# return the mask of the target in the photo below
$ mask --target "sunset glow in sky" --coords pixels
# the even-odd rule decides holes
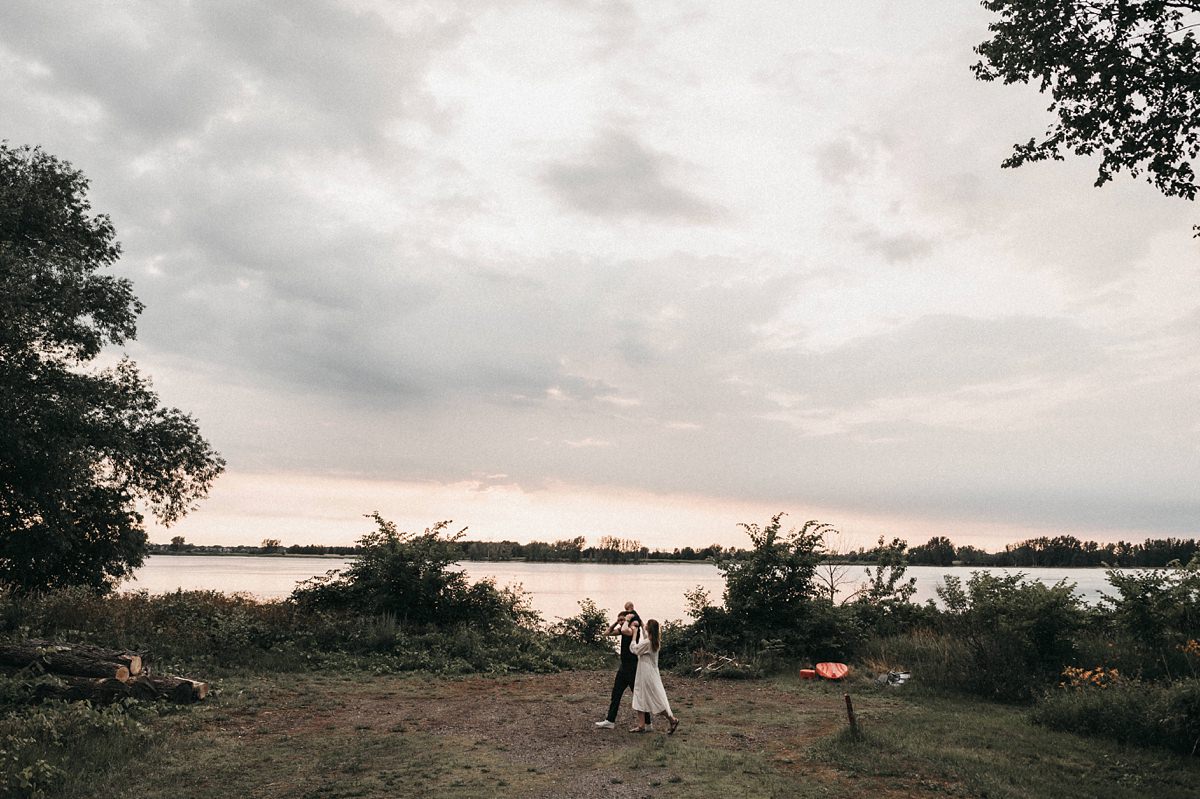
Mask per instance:
[[[367,529],[373,509],[411,529],[449,518],[481,539],[623,535],[653,547],[746,543],[736,523],[767,520],[775,510],[837,524],[856,545],[896,534],[918,544],[934,534],[985,547],[1058,531],[1105,540],[1200,533],[1200,245],[1191,236],[1198,209],[1126,176],[1099,190],[1087,159],[1001,170],[1012,144],[1043,132],[1048,101],[1032,87],[977,83],[968,70],[990,16],[972,3],[658,2],[35,2],[0,4],[0,139],[42,146],[87,174],[94,208],[111,215],[125,251],[118,268],[147,306],[130,353],[153,378],[163,401],[190,411],[230,466],[205,503],[157,541],[179,534],[196,543],[349,543]]]

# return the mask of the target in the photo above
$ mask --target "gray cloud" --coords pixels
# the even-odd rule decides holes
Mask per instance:
[[[903,32],[876,28],[828,9],[820,21],[829,30],[859,30],[871,46],[848,50],[803,36],[776,53],[748,14],[745,41],[729,41],[721,7],[656,15],[628,4],[556,7],[579,40],[552,42],[562,75],[495,79],[524,47],[549,47],[518,10],[499,3],[472,17],[454,2],[395,18],[390,5],[307,3],[106,6],[21,3],[0,7],[0,97],[13,141],[38,143],[72,160],[92,178],[95,206],[112,213],[127,254],[119,267],[147,303],[135,356],[164,373],[164,396],[194,412],[236,469],[290,470],[444,482],[495,474],[532,491],[559,481],[660,491],[1004,522],[1180,531],[1200,515],[1193,477],[1200,469],[1200,368],[1191,346],[1200,323],[1157,236],[1176,221],[1136,189],[1113,187],[1098,201],[1067,164],[1009,174],[997,170],[1022,107],[972,83],[962,68],[980,31],[939,35],[944,53],[887,50]],[[733,159],[712,144],[664,139],[678,130],[717,131],[740,142]],[[562,103],[544,120],[500,92]],[[686,47],[657,25],[689,24]],[[489,111],[463,131],[476,99]],[[1028,285],[1029,273],[1066,277]],[[952,286],[983,278],[987,291]],[[714,43],[701,57],[692,41]]]
[[[909,262],[930,254],[934,249],[934,242],[930,239],[911,232],[887,233],[873,226],[868,225],[859,230],[855,238],[866,250],[879,254],[889,263]]]
[[[873,155],[859,136],[848,135],[839,139],[827,142],[816,151],[815,162],[818,174],[827,182],[837,185],[845,184],[857,178],[865,177],[871,168]]]
[[[544,173],[543,182],[560,202],[580,212],[604,218],[646,218],[708,224],[724,215],[721,208],[677,185],[673,176],[681,169],[678,160],[667,154],[653,150],[625,131],[607,130],[599,135],[586,154],[571,161],[553,163]]]
[[[420,84],[431,54],[452,45],[464,30],[457,13],[444,22],[432,18],[418,22],[412,31],[398,31],[375,13],[324,0],[282,3],[209,2],[198,4],[129,3],[115,9],[80,3],[67,14],[61,5],[32,2],[7,3],[0,12],[6,32],[4,46],[41,66],[37,79],[42,89],[73,103],[97,102],[116,135],[133,137],[143,145],[176,141],[181,136],[204,138],[223,129],[252,132],[234,148],[244,154],[255,141],[254,130],[266,124],[270,143],[294,148],[298,134],[330,146],[382,146],[388,121],[413,117],[436,122],[442,113]]]

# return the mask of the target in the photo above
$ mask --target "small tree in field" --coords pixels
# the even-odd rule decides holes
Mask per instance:
[[[822,531],[829,526],[814,520],[807,521],[801,528],[782,531],[783,513],[777,513],[764,528],[756,524],[739,524],[751,538],[752,548],[747,557],[722,561],[719,565],[726,578],[725,604],[730,616],[751,634],[778,638],[778,632],[800,626],[808,615],[809,606],[816,592],[814,581],[822,545]]]

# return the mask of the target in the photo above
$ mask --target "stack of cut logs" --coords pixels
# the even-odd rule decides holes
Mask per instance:
[[[203,700],[209,691],[206,683],[170,675],[152,675],[142,656],[135,653],[106,649],[86,644],[66,644],[35,640],[18,642],[0,642],[0,666],[22,669],[28,668],[53,675],[56,680],[38,684],[38,696],[45,699],[90,700],[100,702],[113,702],[124,698],[149,699],[165,699],[180,703],[188,703]]]

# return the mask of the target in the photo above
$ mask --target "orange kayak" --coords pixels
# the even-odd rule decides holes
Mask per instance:
[[[845,677],[849,671],[849,667],[842,663],[826,662],[816,664],[815,671],[820,677],[831,680],[839,680]]]

